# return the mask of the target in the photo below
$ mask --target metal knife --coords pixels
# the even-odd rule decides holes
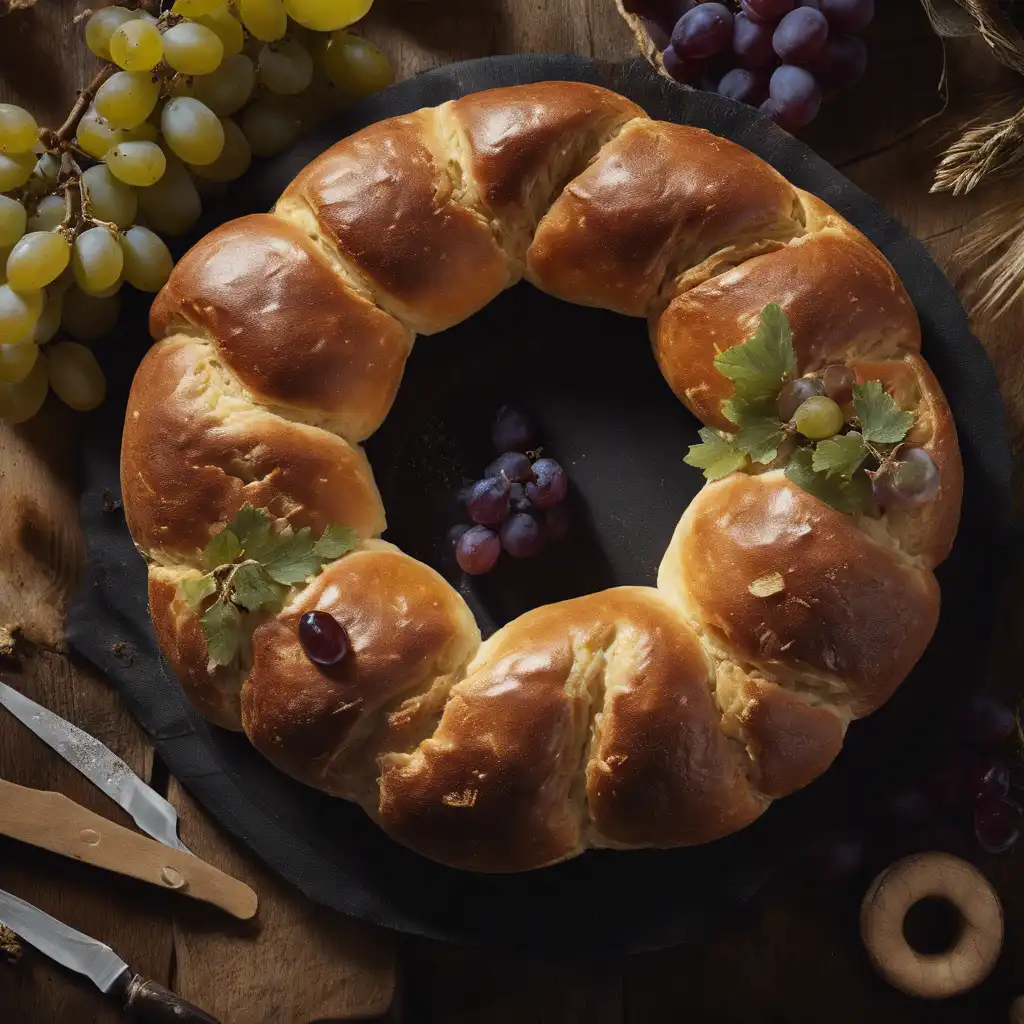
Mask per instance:
[[[175,808],[133,772],[127,764],[97,739],[0,681],[0,703],[43,741],[117,803],[130,815],[141,830],[163,844],[187,853],[191,853],[177,836],[178,815]]]
[[[86,976],[105,994],[117,1000],[130,1019],[142,1024],[218,1024],[215,1018],[155,982],[146,980],[134,973],[109,947],[55,919],[37,908],[0,889],[0,922],[44,954],[65,967]]]

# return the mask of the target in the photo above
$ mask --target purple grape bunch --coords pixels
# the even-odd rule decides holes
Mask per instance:
[[[875,0],[732,0],[729,4],[707,0],[632,0],[631,8],[643,18],[653,41],[662,49],[665,69],[673,78],[759,108],[787,130],[805,127],[818,115],[824,88],[848,88],[860,81],[866,71],[867,51],[860,34],[874,18]]]
[[[495,416],[491,435],[495,450],[501,453],[486,467],[483,477],[463,490],[460,495],[472,525],[460,524],[452,527],[448,534],[459,567],[469,575],[482,575],[495,568],[502,551],[517,559],[535,558],[550,544],[562,540],[569,530],[568,511],[563,503],[568,490],[568,476],[564,468],[553,459],[540,456],[536,449],[537,427],[529,414],[504,405]]]

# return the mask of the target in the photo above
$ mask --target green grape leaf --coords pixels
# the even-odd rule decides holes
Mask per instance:
[[[793,483],[836,510],[850,514],[869,511],[873,505],[870,482],[866,473],[858,473],[849,481],[813,470],[813,454],[808,448],[801,448],[794,453],[786,467],[785,474]]]
[[[323,561],[313,552],[314,544],[310,528],[306,527],[296,532],[288,532],[281,534],[262,560],[264,567],[271,578],[279,583],[289,585],[303,582],[309,577],[319,572]]]
[[[820,441],[814,449],[812,459],[812,469],[817,472],[850,480],[870,453],[861,434],[854,430],[845,435],[837,435],[832,438]]]
[[[351,551],[358,545],[359,537],[355,530],[342,526],[328,526],[313,547],[313,553],[324,561],[336,559]]]
[[[237,654],[241,631],[241,614],[236,606],[228,602],[218,601],[209,608],[200,619],[200,624],[207,642],[209,659],[208,670],[212,672],[215,667],[231,664]]]
[[[750,339],[717,355],[714,361],[715,369],[734,382],[735,397],[751,401],[776,397],[785,381],[795,375],[797,367],[791,332],[787,318],[779,305],[773,303],[764,307],[758,327]]]
[[[236,536],[243,552],[248,559],[261,560],[261,556],[271,538],[270,532],[271,518],[268,510],[264,508],[256,508],[246,503],[238,512],[228,527]]]
[[[212,538],[204,550],[203,555],[206,566],[210,569],[214,569],[232,563],[242,551],[238,538],[230,528],[226,527]]]
[[[754,461],[761,464],[770,464],[777,456],[779,446],[785,437],[785,432],[777,419],[771,420],[766,419],[758,422],[752,422],[741,427],[735,438],[735,445]]]
[[[178,586],[178,595],[193,609],[198,609],[206,598],[217,591],[217,582],[211,573],[195,578],[182,579]]]
[[[862,435],[866,441],[881,444],[895,444],[902,441],[913,424],[914,418],[912,414],[901,410],[895,401],[884,389],[879,381],[869,381],[855,387],[853,393],[853,404],[860,423]]]
[[[283,600],[286,593],[285,587],[271,579],[264,567],[255,562],[245,562],[234,572],[232,578],[232,602],[252,613],[268,605],[279,605]]]
[[[706,478],[712,481],[719,479],[740,468],[747,463],[747,455],[739,449],[731,438],[719,434],[708,428],[701,428],[699,432],[703,443],[691,446],[683,461],[687,464],[703,470]]]

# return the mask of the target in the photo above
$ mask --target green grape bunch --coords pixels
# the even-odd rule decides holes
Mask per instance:
[[[173,257],[164,239],[189,233],[208,204],[250,168],[253,157],[269,157],[291,146],[301,131],[339,107],[385,87],[394,80],[386,55],[350,28],[370,11],[373,0],[148,0],[136,7],[112,6],[85,13],[85,44],[104,64],[59,129],[40,128],[31,112],[12,104],[0,104],[0,420],[19,424],[38,414],[50,390],[74,410],[89,411],[104,401],[105,377],[89,345],[114,328],[120,312],[120,290],[125,283],[142,292],[157,293],[173,270]]]

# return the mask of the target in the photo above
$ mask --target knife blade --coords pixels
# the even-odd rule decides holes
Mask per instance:
[[[124,809],[142,831],[166,846],[191,853],[177,836],[178,817],[176,808],[147,784],[120,758],[97,739],[4,683],[0,681],[0,703],[38,737]]]
[[[134,974],[126,963],[108,946],[74,929],[6,891],[0,890],[0,921],[36,949],[63,966],[90,979],[101,992],[117,999],[131,1018],[142,1024],[219,1024],[216,1020],[197,1007],[152,981],[147,981]]]

